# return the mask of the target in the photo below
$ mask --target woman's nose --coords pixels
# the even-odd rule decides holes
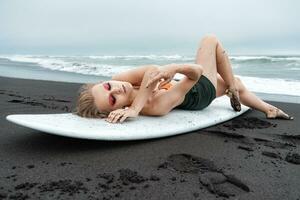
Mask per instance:
[[[118,94],[122,92],[122,89],[120,88],[115,88],[111,91],[114,93],[117,93]]]

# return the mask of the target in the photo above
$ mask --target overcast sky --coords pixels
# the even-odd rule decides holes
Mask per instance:
[[[300,27],[299,23],[300,15],[300,0],[228,0],[224,1],[218,0],[151,0],[147,1],[143,0],[41,0],[0,0],[0,53],[45,54],[89,54],[121,52],[125,53],[130,51],[141,52],[157,52],[161,51],[174,53],[191,52],[195,50],[201,37],[208,33],[213,33],[217,35],[229,52],[236,54],[296,54],[300,54]]]

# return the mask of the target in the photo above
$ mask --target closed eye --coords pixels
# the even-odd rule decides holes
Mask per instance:
[[[109,98],[109,103],[113,106],[116,102],[116,98],[112,95],[110,95]],[[111,88],[111,85],[108,81],[107,86],[109,87],[107,87],[110,92]]]
[[[115,97],[112,95],[110,95],[110,99],[112,103],[110,104],[114,105],[116,101]]]

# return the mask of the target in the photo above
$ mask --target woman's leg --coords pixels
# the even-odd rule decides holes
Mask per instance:
[[[217,88],[217,72],[216,53],[217,41],[215,37],[209,35],[204,37],[203,37],[200,43],[200,47],[198,48],[195,63],[197,64],[201,64],[203,68],[203,75],[205,76],[211,81],[215,88]]]
[[[265,113],[266,117],[269,118],[276,118],[293,119],[290,116],[274,106],[263,101],[245,87],[241,80],[237,77],[235,77],[235,85],[238,91],[240,96],[240,100],[242,104]],[[221,96],[224,95],[227,84],[222,78],[219,74],[218,76],[218,87],[217,96]]]
[[[217,70],[225,82],[227,86],[227,88],[234,88],[236,87],[235,84],[234,76],[231,64],[228,56],[220,41],[218,40],[216,51],[217,59]]]
[[[230,99],[231,105],[235,111],[241,111],[241,106],[239,102],[239,95],[235,85],[234,77],[229,59],[219,40],[213,35],[206,35],[201,41],[200,47],[197,52],[196,63],[201,64],[204,69],[203,75],[204,75],[212,82],[216,89],[218,94],[217,81],[217,74],[219,73],[224,80],[227,86],[224,91],[228,88],[231,93]]]

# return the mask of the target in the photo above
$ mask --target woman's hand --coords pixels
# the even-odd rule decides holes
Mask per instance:
[[[164,79],[164,81],[160,82],[159,86],[158,87],[159,89],[164,85],[168,83],[172,80],[176,73],[176,69],[175,65],[177,64],[169,64],[158,70],[151,72],[147,83],[146,85],[146,89],[147,88],[153,83],[162,79]]]
[[[130,107],[126,107],[125,109],[118,109],[113,111],[109,113],[108,118],[104,119],[107,121],[112,123],[116,123],[118,120],[122,123],[127,117],[136,117],[138,116],[138,112],[134,109]]]

